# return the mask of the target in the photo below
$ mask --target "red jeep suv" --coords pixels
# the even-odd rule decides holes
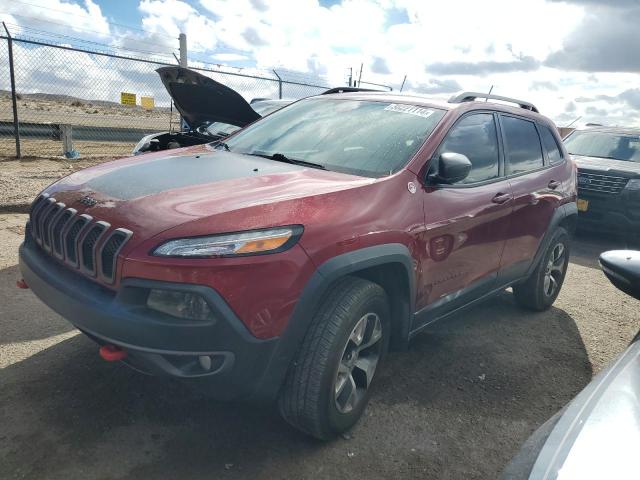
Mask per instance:
[[[552,123],[527,102],[492,96],[497,102],[476,102],[482,94],[466,93],[440,105],[419,97],[363,92],[333,93],[301,100],[249,125],[223,141],[118,160],[76,172],[46,188],[34,201],[19,258],[23,281],[44,302],[100,345],[100,353],[106,360],[121,360],[138,370],[200,384],[218,398],[275,400],[288,423],[322,440],[352,427],[364,411],[375,374],[388,349],[402,349],[423,328],[510,286],[519,305],[538,311],[554,303],[563,282],[569,258],[569,235],[576,221],[576,171]]]

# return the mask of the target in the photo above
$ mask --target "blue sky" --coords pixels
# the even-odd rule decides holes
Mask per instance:
[[[582,116],[582,121],[640,125],[640,90],[637,86],[640,69],[640,49],[627,47],[640,44],[640,2],[636,0],[453,0],[433,3],[421,0],[233,0],[0,0],[0,15],[15,31],[35,29],[53,32],[61,43],[64,35],[120,48],[159,52],[169,56],[177,50],[179,32],[188,34],[190,60],[211,62],[237,68],[253,68],[268,72],[273,68],[298,71],[310,76],[323,76],[330,85],[344,84],[349,69],[358,70],[363,64],[363,79],[398,88],[406,74],[406,90],[442,99],[462,90],[488,90],[493,84],[495,93],[526,98],[537,104],[560,125]]]

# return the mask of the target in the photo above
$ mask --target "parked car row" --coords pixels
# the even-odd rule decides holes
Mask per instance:
[[[579,225],[587,229],[604,230],[623,235],[634,243],[640,241],[640,129],[602,127],[598,126],[577,130],[568,135],[564,140],[565,146],[576,162],[578,169],[578,194]]]

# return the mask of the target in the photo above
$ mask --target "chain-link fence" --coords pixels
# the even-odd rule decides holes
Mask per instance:
[[[171,99],[155,70],[163,65],[177,65],[152,55],[145,58],[48,43],[34,39],[0,36],[0,145],[0,154],[12,157],[16,152],[12,96],[9,66],[13,62],[21,157],[52,157],[80,155],[84,157],[116,157],[129,154],[136,143],[142,136],[155,132],[179,129],[179,117],[172,105]],[[194,61],[191,68],[236,90],[248,100],[255,98],[285,98],[296,99],[320,93],[328,88],[320,78],[302,82],[290,72],[256,72],[222,67],[214,68]],[[9,42],[12,42],[12,59],[9,53]]]

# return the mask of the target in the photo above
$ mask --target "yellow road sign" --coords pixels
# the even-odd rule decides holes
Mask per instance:
[[[126,105],[130,105],[135,106],[136,104],[136,94],[133,93],[121,92],[121,104]]]
[[[141,102],[141,106],[146,109],[153,109],[154,107],[154,99],[153,97],[149,97],[141,96],[140,98]]]

